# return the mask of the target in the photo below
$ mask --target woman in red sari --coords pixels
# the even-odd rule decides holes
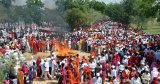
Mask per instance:
[[[41,58],[39,56],[37,60],[36,59],[37,71],[37,76],[39,77],[41,74],[41,68],[40,64],[41,62]]]
[[[33,44],[33,53],[36,54],[38,52],[37,43],[34,39]]]

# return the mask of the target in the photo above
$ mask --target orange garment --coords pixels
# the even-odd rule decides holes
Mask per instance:
[[[68,73],[68,84],[75,84],[76,82],[75,77],[73,75],[71,70],[69,68]]]
[[[45,50],[45,48],[46,44],[44,40],[42,40],[42,47],[43,53]]]
[[[74,65],[74,72],[75,70],[74,76],[76,79],[76,84],[80,84],[80,73],[77,65]]]
[[[42,41],[40,40],[38,44],[39,46],[39,48],[42,52],[42,46],[43,48],[42,43]]]
[[[23,76],[24,78],[23,70],[22,72],[19,68],[18,73],[18,84],[24,84],[24,79]]]
[[[80,60],[81,59],[77,57],[76,60],[76,65],[79,66]]]
[[[96,58],[96,53],[95,52],[91,52],[91,55],[95,57],[93,58]]]

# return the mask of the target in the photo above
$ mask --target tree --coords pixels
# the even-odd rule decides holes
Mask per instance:
[[[1,0],[1,3],[5,6],[3,7],[10,8],[12,6],[12,2],[16,0]]]
[[[133,8],[134,10],[134,15],[133,19],[135,19],[134,23],[135,21],[138,29],[140,26],[142,30],[143,29],[143,25],[145,21],[146,18],[150,18],[151,17],[156,18],[157,10],[155,5],[154,7],[154,4],[156,0],[136,0],[136,3]]]
[[[126,12],[125,14],[123,7],[122,8],[122,4],[117,3],[115,4],[110,4],[106,6],[105,14],[109,16],[113,21],[121,22],[122,23],[126,23],[126,19],[128,22],[128,18],[124,17],[126,16]]]
[[[77,28],[82,27],[89,24],[87,24],[88,22],[87,23],[88,20],[88,16],[87,18],[88,13],[86,12],[81,11],[79,8],[73,8],[68,10],[67,9],[66,18],[66,19],[68,23],[72,29],[72,30],[75,29],[79,29]]]
[[[41,20],[43,16],[43,10],[42,9],[44,5],[41,0],[28,0],[26,1],[27,5],[27,9],[26,10],[29,15],[29,17],[28,15],[29,19],[27,19],[31,21],[26,21],[30,23],[33,22],[39,25],[41,25],[42,20],[41,22]]]
[[[90,7],[96,10],[101,12],[102,13],[106,12],[105,11],[106,5],[104,2],[94,1],[94,0],[90,2]]]

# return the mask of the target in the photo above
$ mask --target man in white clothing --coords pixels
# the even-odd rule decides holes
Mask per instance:
[[[153,80],[153,78],[158,77],[158,71],[156,67],[153,67],[153,70],[151,72],[151,80]]]
[[[52,61],[51,60],[52,63],[51,68],[52,66],[52,70],[51,74],[53,79],[54,79],[55,68],[57,65],[57,64],[54,57],[51,57]]]
[[[46,80],[47,76],[52,79],[51,75],[49,73],[49,62],[45,60],[44,59],[45,64],[44,62],[45,74],[45,78]]]
[[[112,67],[111,74],[112,79],[113,77],[117,77],[117,70],[116,70],[114,65],[113,66],[112,64],[111,69]]]
[[[100,77],[100,73],[97,73],[95,78],[94,76],[93,79],[93,84],[102,84],[102,78]]]
[[[33,62],[36,62],[33,57],[32,55],[31,57],[30,64],[28,65],[33,66]]]
[[[135,77],[131,78],[131,84],[142,84],[140,77],[139,78],[138,74],[136,74]]]
[[[45,71],[44,63],[45,63],[43,59],[41,59],[41,63],[40,64],[42,72],[41,77],[42,78],[43,78]]]

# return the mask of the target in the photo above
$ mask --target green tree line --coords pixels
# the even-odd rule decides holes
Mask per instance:
[[[102,19],[105,16],[109,16],[111,20],[123,23],[124,24],[129,25],[132,23],[136,24],[138,26],[136,27],[141,27],[146,19],[152,17],[152,18],[156,18],[157,21],[160,21],[160,1],[158,0],[123,0],[119,3],[114,3],[106,4],[103,2],[99,2],[95,0],[57,0],[56,3],[57,7],[56,10],[60,13],[58,13],[69,25],[72,29],[77,29],[83,27],[89,26],[91,25],[98,20]],[[50,17],[54,16],[54,14],[48,14],[44,13],[48,10],[44,9],[44,5],[41,0],[28,0],[26,1],[26,5],[22,6],[14,6],[11,4],[15,1],[13,0],[1,0],[0,3],[0,21],[4,21],[8,22],[8,21],[12,22],[19,21],[23,21],[26,23],[35,23],[41,25],[42,21],[51,21]]]

